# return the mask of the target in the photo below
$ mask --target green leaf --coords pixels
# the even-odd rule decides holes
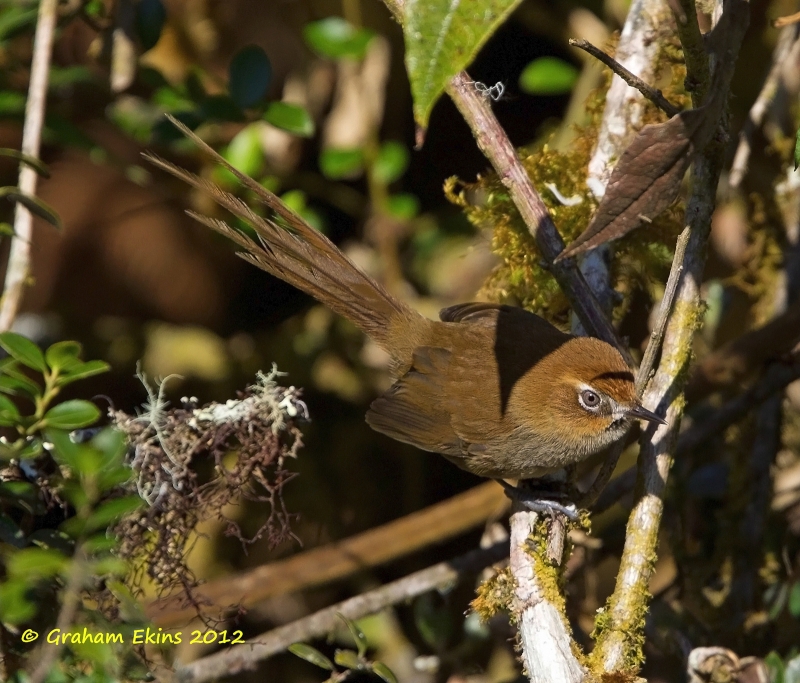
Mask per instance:
[[[33,214],[45,220],[60,230],[62,227],[61,219],[52,207],[42,200],[37,197],[22,193],[17,187],[2,187],[0,190],[0,197],[4,197],[13,202],[20,203]]]
[[[92,403],[88,401],[75,399],[63,402],[53,407],[45,413],[43,420],[46,425],[53,428],[69,430],[87,426],[95,422],[100,416],[100,410]]]
[[[19,422],[20,414],[15,404],[8,398],[0,393],[0,426],[14,426]]]
[[[0,156],[10,157],[18,161],[31,167],[42,177],[49,178],[50,174],[45,164],[38,159],[14,149],[6,148],[0,148]]]
[[[0,483],[0,501],[5,501],[32,514],[43,507],[39,497],[39,493],[38,488],[29,482],[16,481]]]
[[[0,345],[11,357],[30,368],[43,372],[48,368],[45,362],[45,357],[39,347],[27,338],[13,332],[4,332],[0,334]]]
[[[536,59],[527,65],[520,76],[519,81],[520,88],[525,92],[536,95],[558,95],[570,92],[578,78],[579,72],[574,66],[558,58],[549,56]]]
[[[26,378],[6,375],[0,376],[0,392],[7,393],[13,395],[23,395],[31,399],[37,399],[41,394],[41,388],[34,382]]]
[[[289,646],[288,650],[297,656],[320,668],[332,671],[334,670],[334,665],[328,658],[316,649],[304,643],[296,643]]]
[[[282,102],[272,102],[269,105],[263,117],[265,121],[278,128],[302,137],[312,137],[315,131],[315,126],[313,120],[305,109],[299,105],[295,105]]]
[[[229,90],[231,97],[236,104],[243,109],[255,105],[265,96],[272,77],[272,67],[268,57],[261,47],[255,45],[251,45],[242,49],[233,57],[229,69]]]
[[[800,581],[796,581],[792,587],[789,598],[788,608],[791,615],[796,618],[800,618]]]
[[[261,136],[257,125],[249,125],[244,128],[232,139],[223,155],[226,160],[239,171],[250,176],[256,175],[263,165],[264,159],[264,154],[261,141]]]
[[[322,56],[334,59],[345,57],[362,60],[370,43],[375,34],[371,31],[363,28],[358,29],[341,17],[336,16],[307,24],[303,30],[304,37],[309,47]]]
[[[96,375],[104,373],[110,370],[110,365],[104,361],[94,360],[93,361],[83,362],[70,366],[68,370],[63,372],[56,382],[57,386],[61,386]]]
[[[15,7],[6,5],[6,9],[0,14],[0,42],[4,41],[33,26],[37,17],[37,7],[29,8],[19,6]]]
[[[115,536],[110,536],[105,533],[99,533],[87,539],[83,542],[83,547],[87,553],[91,553],[106,552],[115,549],[119,543],[119,539]]]
[[[381,678],[386,683],[398,683],[398,680],[393,672],[383,662],[374,662],[371,667],[373,672]]]
[[[161,0],[139,0],[136,6],[136,30],[141,43],[145,51],[149,50],[157,44],[162,32],[167,15],[166,10]]]
[[[30,620],[36,613],[36,606],[27,596],[32,588],[25,579],[20,578],[7,581],[0,585],[0,623],[19,624]]]
[[[361,668],[362,664],[356,652],[349,650],[343,650],[337,649],[334,658],[334,662],[340,666],[353,670]]]
[[[408,193],[399,193],[389,196],[386,208],[390,215],[400,220],[411,220],[419,213],[419,201],[416,196]]]
[[[405,59],[414,101],[414,116],[417,123],[422,129],[426,129],[431,110],[451,78],[466,68],[487,40],[522,0],[472,0],[458,3],[451,0],[406,0],[404,14],[406,21],[404,29],[406,52]]]
[[[28,548],[15,553],[7,559],[7,568],[9,576],[13,578],[49,578],[59,573],[67,566],[69,559],[62,553],[56,550],[39,548]]]
[[[42,454],[43,450],[43,445],[41,439],[37,437],[28,437],[28,441],[20,451],[18,452],[17,457],[21,460],[35,458]],[[35,421],[35,418],[31,419]]]
[[[781,583],[777,591],[776,597],[768,612],[769,619],[772,621],[776,620],[785,607],[789,591],[788,583]]]
[[[45,352],[45,358],[48,365],[53,369],[63,369],[80,362],[80,355],[82,351],[82,347],[80,343],[73,341],[61,341],[50,346]]]
[[[237,122],[246,120],[244,114],[230,96],[226,95],[213,95],[204,99],[200,105],[199,112],[204,119],[212,121],[233,121]]]
[[[132,495],[114,499],[100,505],[97,510],[92,513],[85,526],[85,531],[95,531],[109,526],[120,519],[125,515],[136,510],[143,505],[143,500],[138,496]]]
[[[800,128],[799,128],[796,135],[796,144],[794,152],[794,169],[797,170],[800,165]]]
[[[337,613],[337,615],[345,624],[349,630],[353,638],[358,650],[358,656],[363,658],[366,653],[368,646],[366,636],[357,624],[352,620],[348,618],[341,613]]]
[[[770,683],[785,683],[784,675],[785,673],[785,667],[782,659],[778,653],[772,650],[764,659],[764,662],[769,672]]]
[[[410,156],[407,148],[401,143],[394,141],[387,141],[381,147],[372,169],[374,176],[378,181],[388,185],[401,177],[406,170],[408,166]]]
[[[320,167],[324,175],[331,179],[354,178],[361,174],[363,167],[363,150],[359,148],[343,149],[345,148],[329,148],[322,151],[320,158]]]

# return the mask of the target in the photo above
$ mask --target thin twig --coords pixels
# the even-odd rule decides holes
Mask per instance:
[[[793,24],[800,22],[800,12],[798,12],[793,14],[777,18],[773,22],[773,26],[776,28],[782,28],[787,26]]]
[[[570,39],[569,44],[585,51],[606,65],[630,86],[636,89],[645,97],[665,112],[670,117],[677,115],[681,110],[667,100],[659,90],[652,87],[630,71],[609,55],[584,39]]]
[[[350,619],[358,619],[433,590],[451,587],[465,575],[473,574],[488,566],[508,556],[508,543],[500,542],[486,549],[476,550],[453,560],[440,563],[337,604],[251,639],[245,644],[231,647],[177,668],[175,672],[175,682],[180,683],[203,683],[225,677],[253,667],[260,661],[285,650],[291,643],[325,636],[341,624],[339,613]]]
[[[29,157],[38,158],[45,109],[50,62],[57,16],[58,0],[41,0],[35,35],[21,152]],[[23,204],[18,202],[15,209],[14,234],[11,244],[0,311],[0,331],[8,331],[16,318],[29,272],[30,248],[32,236],[32,214]],[[21,163],[18,188],[21,194],[32,197],[36,194],[37,173],[30,165]]]
[[[690,234],[689,228],[684,228],[677,240],[673,261],[659,310],[650,339],[636,377],[636,394],[641,397],[653,373],[657,359],[662,347],[670,314],[672,310],[675,297],[683,270],[683,263]]]

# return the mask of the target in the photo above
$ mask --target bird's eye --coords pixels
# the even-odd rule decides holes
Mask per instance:
[[[598,407],[601,402],[600,396],[594,391],[588,389],[582,391],[579,396],[580,402],[584,408],[592,410]]]

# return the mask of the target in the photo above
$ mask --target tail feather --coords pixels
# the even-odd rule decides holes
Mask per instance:
[[[390,294],[380,285],[362,271],[326,237],[312,228],[299,216],[286,207],[277,197],[252,179],[238,171],[186,127],[170,117],[179,129],[233,174],[267,206],[285,225],[257,215],[245,202],[208,181],[150,153],[143,154],[150,162],[210,196],[221,206],[250,225],[259,237],[258,243],[221,220],[187,212],[198,221],[231,239],[245,251],[239,255],[247,261],[306,292],[352,322],[404,364],[409,350],[397,348],[397,325],[410,327],[422,317]]]

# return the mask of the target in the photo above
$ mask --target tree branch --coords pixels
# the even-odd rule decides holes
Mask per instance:
[[[178,683],[203,683],[231,675],[247,669],[253,669],[258,662],[285,650],[291,643],[325,636],[341,624],[339,613],[350,619],[357,619],[380,611],[390,606],[434,590],[450,587],[465,575],[474,573],[506,557],[508,553],[508,543],[502,542],[485,549],[476,550],[453,560],[437,564],[385,585],[334,605],[291,623],[251,639],[245,644],[237,645],[176,668],[174,679]]]
[[[570,39],[569,44],[585,51],[607,66],[630,86],[636,89],[646,98],[662,110],[670,117],[677,115],[681,110],[669,102],[658,89],[653,88],[643,80],[627,69],[615,59],[584,39]]]
[[[198,588],[194,593],[195,602],[205,605],[210,609],[225,610],[239,606],[247,608],[276,595],[286,594],[344,578],[355,572],[379,565],[456,536],[482,523],[507,506],[508,501],[500,486],[493,480],[442,502],[352,537],[298,554],[239,574],[210,582]],[[196,606],[187,604],[183,596],[150,602],[145,611],[156,625],[167,628],[186,623],[197,617]]]
[[[684,406],[683,387],[691,358],[691,343],[700,319],[700,288],[717,187],[723,163],[722,146],[714,139],[697,156],[692,173],[692,191],[686,210],[689,235],[674,307],[667,327],[659,367],[644,395],[643,404],[652,409],[666,410],[668,424],[650,427],[643,435],[640,453],[638,486],[641,494],[629,518],[624,549],[615,589],[598,621],[598,636],[591,658],[596,671],[637,671],[642,659],[642,637],[648,604],[648,584],[653,567],[663,506],[663,497]],[[716,55],[717,83],[723,94],[728,94],[736,59],[750,17],[748,0],[726,0],[718,26],[726,26]],[[697,25],[693,2],[682,0],[682,6],[691,5],[691,16],[679,31],[686,55],[688,79],[697,84],[697,92],[706,93],[708,86],[707,57],[688,54],[698,46],[690,42],[693,38],[692,21]]]
[[[57,16],[58,0],[41,0],[34,39],[33,52],[22,142],[22,153],[33,158],[38,158],[46,102],[49,68]],[[8,261],[0,310],[0,331],[6,331],[10,329],[16,317],[29,273],[30,248],[32,237],[32,213],[18,201],[15,210],[14,231]],[[36,193],[37,173],[30,165],[21,162],[18,187],[21,194],[33,197]]]

